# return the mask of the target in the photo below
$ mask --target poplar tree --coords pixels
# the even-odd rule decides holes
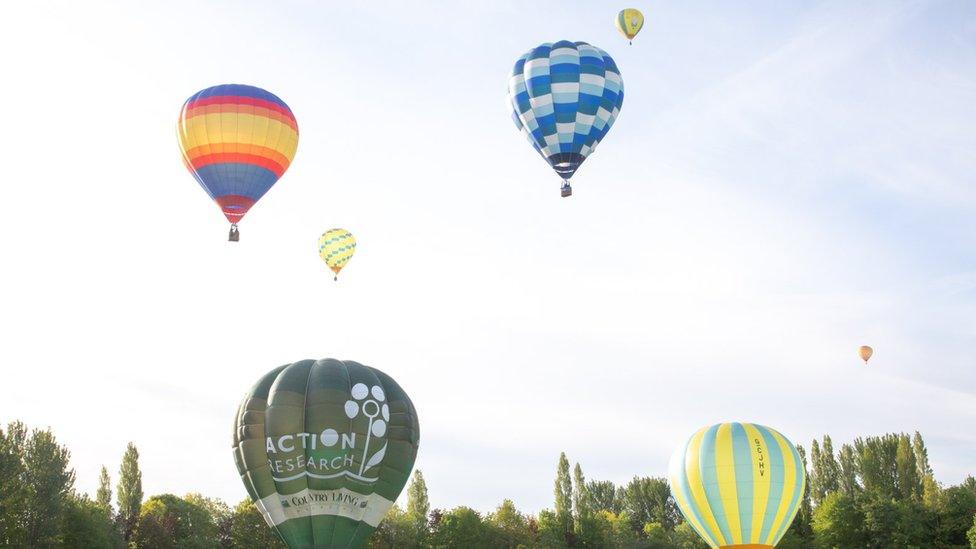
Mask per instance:
[[[823,484],[823,476],[821,455],[819,442],[815,439],[811,442],[810,461],[811,470],[809,475],[809,479],[811,498],[814,506],[818,506],[824,498],[826,494]]]
[[[853,498],[858,491],[859,487],[857,483],[857,473],[856,460],[853,448],[847,444],[843,444],[838,455],[840,471],[839,488],[842,493],[847,496]]]
[[[572,501],[573,493],[572,481],[570,475],[570,468],[568,460],[564,452],[562,452],[559,459],[554,489],[555,497],[555,511],[557,520],[560,527],[567,537],[571,537],[573,529]]]
[[[840,484],[840,469],[834,455],[832,445],[832,441],[829,435],[825,435],[822,440],[820,460],[821,458],[821,471],[823,476],[821,480],[821,486],[825,494],[838,491]]]
[[[574,467],[573,476],[573,505],[575,517],[577,522],[585,520],[590,516],[592,512],[588,490],[581,467],[578,462]]]
[[[903,434],[898,437],[898,443],[896,456],[897,478],[897,489],[900,496],[906,501],[917,501],[921,498],[922,488],[922,483],[919,473],[919,469],[909,436],[907,434]]]
[[[422,471],[418,469],[415,472],[412,480],[407,492],[408,496],[407,507],[406,511],[408,520],[412,523],[419,541],[426,537],[428,525],[428,515],[430,510],[430,506],[428,496],[428,491]]]
[[[66,447],[59,445],[51,431],[34,429],[27,440],[24,449],[24,479],[28,489],[27,506],[23,518],[26,529],[28,546],[50,546],[56,543],[67,505],[73,491],[75,472],[69,467],[70,453]]]
[[[99,485],[96,494],[96,503],[106,511],[111,517],[112,511],[112,505],[111,500],[112,496],[110,478],[106,467],[102,465],[99,478]]]
[[[132,532],[139,517],[143,496],[141,477],[141,473],[138,462],[139,454],[135,445],[130,442],[127,446],[120,468],[117,489],[118,518],[124,540],[128,542],[132,536]]]

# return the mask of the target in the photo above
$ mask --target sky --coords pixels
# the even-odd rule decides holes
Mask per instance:
[[[0,215],[4,260],[0,275],[0,425],[16,419],[52,431],[69,448],[79,490],[94,494],[101,465],[115,477],[127,441],[138,446],[145,494],[199,492],[235,503],[246,496],[230,454],[232,420],[239,400],[259,377],[276,366],[306,358],[352,359],[386,371],[410,394],[422,429],[417,467],[424,471],[433,507],[470,506],[486,512],[508,497],[526,512],[551,507],[556,464],[561,450],[591,478],[623,483],[636,475],[665,476],[671,451],[699,427],[723,421],[751,421],[775,428],[800,445],[829,433],[837,446],[858,436],[921,431],[939,482],[957,483],[976,470],[976,3],[969,2],[635,2],[646,15],[645,28],[630,47],[611,24],[619,6],[606,1],[376,2],[6,2],[0,8],[3,187]],[[256,84],[282,97],[295,113],[302,135],[288,172],[241,223],[241,242],[226,242],[227,222],[181,163],[174,127],[182,102],[201,88],[223,83]],[[574,197],[559,199],[559,179],[516,130],[505,99],[513,61],[532,46],[561,39],[584,40],[604,49],[617,61],[625,84],[625,102],[615,126],[574,178]],[[336,283],[317,255],[317,237],[329,227],[347,227],[358,239],[357,254]],[[868,367],[856,357],[862,343],[876,349]]]

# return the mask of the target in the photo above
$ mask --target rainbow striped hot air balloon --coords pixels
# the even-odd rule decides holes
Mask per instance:
[[[799,454],[794,445],[781,434],[771,428],[749,423],[723,423],[700,429],[674,453],[670,465],[670,481],[672,493],[683,516],[712,548],[771,549],[782,538],[797,513],[805,487],[805,471]]]
[[[185,164],[202,187],[219,206],[232,225],[230,240],[237,241],[237,224],[254,204],[269,190],[288,168],[295,155],[298,142],[298,128],[296,119],[285,102],[273,94],[253,86],[229,84],[207,88],[191,96],[183,105],[178,124],[177,133]]]

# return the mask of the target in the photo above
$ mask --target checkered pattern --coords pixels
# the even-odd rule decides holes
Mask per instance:
[[[508,86],[508,93],[513,109],[514,122],[534,147],[563,179],[569,180],[589,154],[593,151],[610,129],[618,115],[623,101],[623,81],[614,61],[605,51],[583,42],[560,41],[555,43],[545,43],[529,51],[516,61]]]

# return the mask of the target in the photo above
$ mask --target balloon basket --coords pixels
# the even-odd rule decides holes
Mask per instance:
[[[572,190],[571,186],[567,183],[561,187],[561,197],[568,197],[572,195]]]
[[[232,224],[229,232],[228,241],[233,242],[239,242],[239,231],[236,224]]]

